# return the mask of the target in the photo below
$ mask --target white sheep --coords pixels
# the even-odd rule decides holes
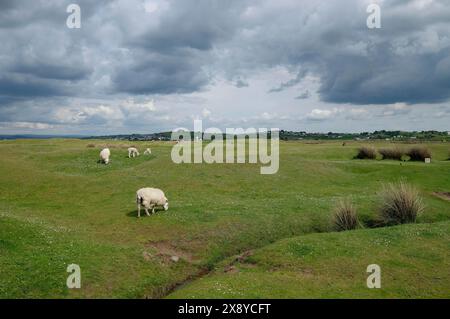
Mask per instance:
[[[166,212],[169,207],[168,199],[166,198],[164,193],[162,190],[155,188],[142,188],[137,191],[136,196],[136,201],[138,208],[138,219],[140,216],[141,205],[143,206],[147,215],[150,216],[149,209],[152,209],[152,214],[155,213],[155,207],[160,206],[158,207],[163,207]]]
[[[107,148],[103,149],[100,153],[100,161],[104,163],[104,164],[108,164],[110,159],[108,158],[110,158],[110,154],[111,154],[109,149]]]
[[[151,149],[149,148],[147,148],[144,153],[144,155],[150,155],[151,153]]]
[[[138,156],[140,155],[138,150],[136,150],[138,149],[134,147],[130,147],[129,149],[128,147],[128,156],[129,158]]]

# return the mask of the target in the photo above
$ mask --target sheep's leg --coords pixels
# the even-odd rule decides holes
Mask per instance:
[[[138,203],[138,218],[140,218],[140,213],[141,207],[140,203]]]
[[[153,206],[152,210],[152,214],[156,213],[155,212],[155,208]]]
[[[147,208],[148,207],[145,207],[145,211],[148,217],[149,215],[150,217],[150,214]]]

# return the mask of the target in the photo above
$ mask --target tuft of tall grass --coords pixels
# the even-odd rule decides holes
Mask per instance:
[[[403,182],[393,183],[387,185],[380,194],[380,207],[379,212],[381,220],[387,225],[393,225],[409,223],[414,223],[419,215],[423,213],[424,207],[422,199],[419,194],[419,191],[414,187]]]
[[[358,152],[356,156],[357,159],[376,159],[377,153],[375,149],[376,148],[364,146],[358,149]]]
[[[343,231],[356,229],[358,227],[359,223],[357,216],[357,212],[355,207],[353,205],[350,200],[340,200],[337,205],[334,211],[333,220],[333,226],[336,231]]]
[[[382,159],[388,159],[397,160],[401,160],[403,155],[405,155],[405,151],[399,148],[383,148],[385,149],[380,149],[379,152],[382,156]]]
[[[424,161],[426,157],[427,158],[431,158],[431,153],[429,149],[425,147],[413,147],[405,154],[409,156],[411,161]]]

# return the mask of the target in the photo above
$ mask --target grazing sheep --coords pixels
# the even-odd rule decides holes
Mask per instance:
[[[149,148],[147,148],[144,153],[144,155],[150,155],[151,153],[151,149]]]
[[[103,149],[100,153],[100,161],[105,164],[109,164],[109,162],[110,154],[111,154],[109,149],[107,148]]]
[[[138,219],[140,216],[141,205],[143,206],[147,215],[150,216],[149,209],[152,209],[152,214],[155,213],[155,207],[159,206],[163,207],[166,212],[169,207],[168,199],[165,196],[163,191],[159,189],[155,188],[142,188],[137,191],[136,196],[136,202],[138,206]]]
[[[138,156],[140,155],[138,151],[135,147],[132,147],[128,148],[128,156],[129,158]]]

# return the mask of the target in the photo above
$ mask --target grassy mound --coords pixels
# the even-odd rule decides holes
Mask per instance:
[[[250,256],[234,265],[233,271],[228,271],[230,267],[219,267],[212,273],[172,293],[169,298],[392,298],[447,298],[450,294],[450,256],[448,249],[450,242],[450,222],[443,223],[406,225],[382,228],[358,230],[347,232],[307,235],[283,240],[256,251]],[[381,268],[381,289],[367,289],[366,281],[369,274],[366,270],[369,264],[378,264]]]

